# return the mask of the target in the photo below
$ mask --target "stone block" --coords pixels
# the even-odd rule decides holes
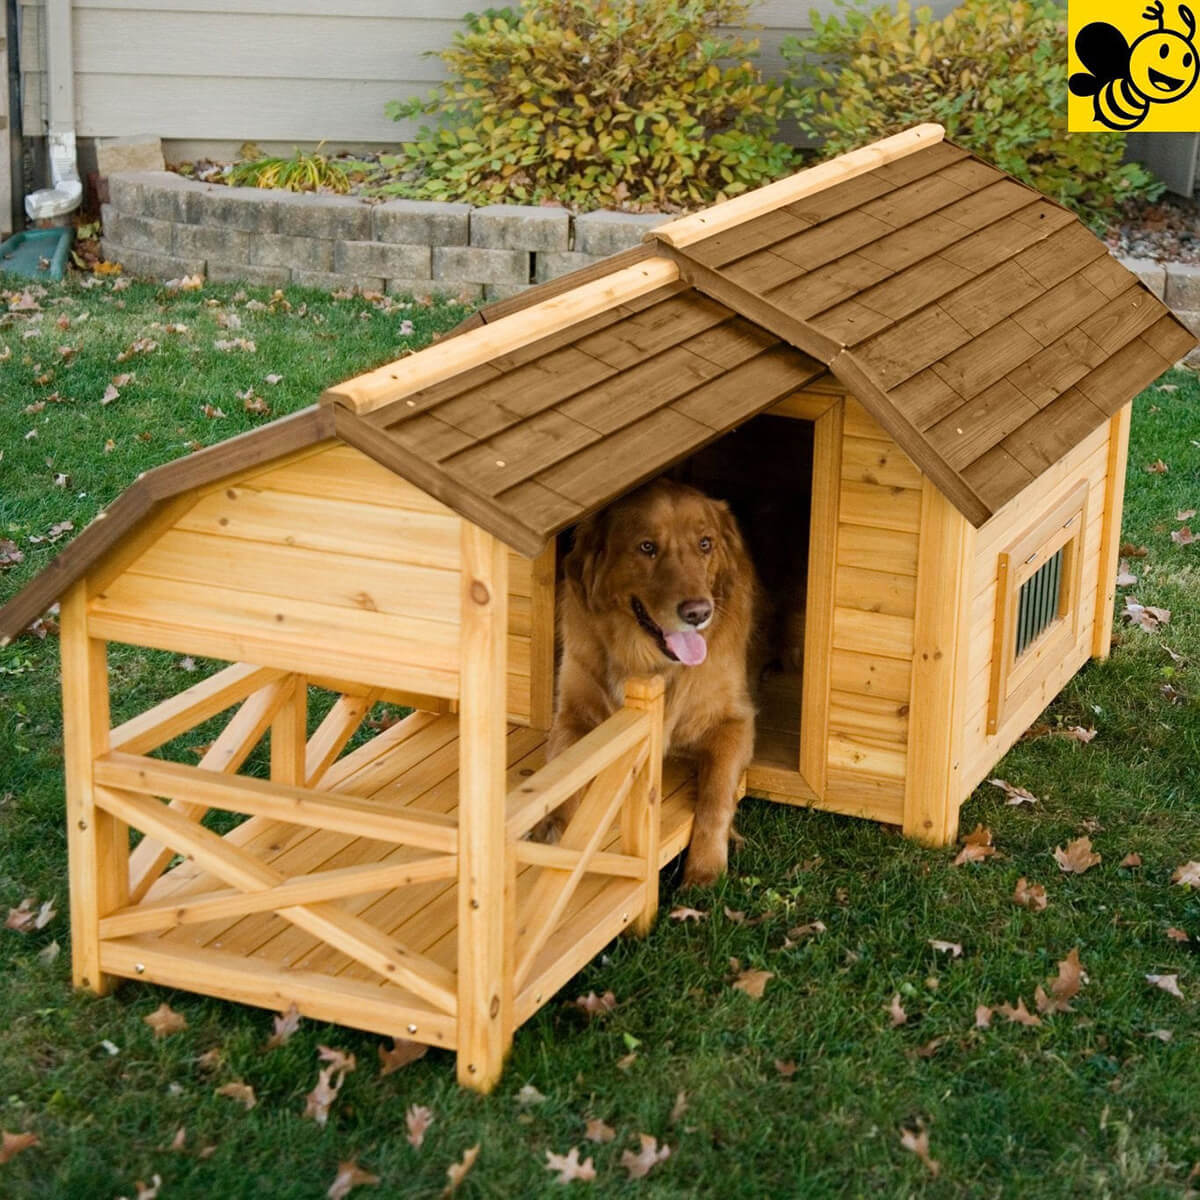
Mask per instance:
[[[188,220],[192,197],[202,189],[199,185],[172,172],[158,171],[154,172],[126,172],[109,175],[108,182],[110,201],[116,210],[154,219],[181,222]]]
[[[1172,309],[1192,312],[1200,311],[1200,265],[1180,263],[1168,263],[1165,268],[1165,301]]]
[[[432,257],[433,279],[455,282],[482,283],[528,284],[530,280],[530,256],[527,251],[482,249],[476,247],[434,246]]]
[[[176,256],[213,258],[224,263],[249,262],[250,233],[223,227],[203,225],[176,225],[173,247]]]
[[[381,277],[353,277],[336,273],[295,270],[292,273],[292,283],[298,286],[314,288],[325,291],[348,289],[357,287],[360,291],[383,293],[385,280]]]
[[[1158,298],[1163,299],[1166,284],[1166,271],[1162,263],[1151,259],[1121,257],[1117,260],[1128,270],[1138,277]],[[1196,307],[1200,307],[1199,302]]]
[[[595,256],[572,251],[560,252],[537,252],[534,258],[534,277],[536,282],[545,282],[601,261],[603,256]]]
[[[409,200],[395,200],[373,207],[372,216],[375,241],[407,244],[448,245],[467,245],[469,238],[469,220],[473,206],[463,203]]]
[[[570,215],[565,209],[546,207],[496,204],[475,209],[470,215],[470,244],[479,248],[539,251],[568,251],[570,239]]]
[[[639,245],[648,230],[673,219],[669,214],[638,214],[603,211],[577,215],[574,219],[574,251],[599,257],[604,257]]]
[[[360,199],[340,196],[277,192],[278,224],[274,231],[285,235],[336,240],[371,240],[372,208]]]
[[[189,220],[195,224],[221,227],[248,233],[271,233],[281,229],[283,213],[294,200],[293,194],[270,189],[242,188],[219,185],[203,185],[191,199]]]
[[[151,135],[144,134],[98,139],[96,146],[97,170],[101,177],[124,171],[165,171],[165,166],[161,138]]]
[[[333,270],[334,242],[329,240],[301,237],[284,234],[261,233],[251,236],[249,260],[251,265],[258,266],[329,272]]]
[[[162,221],[118,211],[110,204],[101,207],[101,216],[104,235],[114,243],[131,250],[147,250],[155,253],[170,254],[173,249],[173,235],[174,225],[168,221]]]
[[[207,275],[210,282],[242,282],[254,285],[279,287],[290,284],[292,273],[287,267],[250,265],[244,262],[225,263],[209,259],[207,263]]]
[[[204,275],[206,266],[205,259],[181,257],[123,247],[104,237],[101,242],[101,254],[106,261],[120,263],[129,276],[166,280],[196,274]]]
[[[367,241],[339,241],[334,244],[334,271],[340,274],[423,279],[429,278],[431,271],[431,250],[429,246]]]
[[[497,284],[485,283],[483,287],[483,295],[485,300],[489,302],[512,298],[528,290],[531,285],[523,285]]]
[[[453,294],[445,285],[441,285],[428,278],[409,278],[398,277],[386,279],[386,290],[389,295],[402,296],[409,296],[417,300],[424,300],[435,295],[448,295]]]
[[[1176,310],[1175,314],[1194,335],[1200,338],[1200,307],[1196,310]],[[1190,365],[1200,365],[1200,345],[1189,352],[1182,361]]]

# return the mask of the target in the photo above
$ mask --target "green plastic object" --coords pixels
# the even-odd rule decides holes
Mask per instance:
[[[0,273],[8,273],[32,279],[60,281],[64,275],[68,255],[73,239],[73,230],[68,226],[46,229],[36,229],[19,232],[0,244]]]

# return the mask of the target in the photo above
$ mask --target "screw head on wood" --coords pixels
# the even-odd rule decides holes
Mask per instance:
[[[139,963],[135,963],[135,973],[140,975],[145,973],[145,968],[144,964]]]
[[[418,1025],[410,1023],[407,1027],[407,1032],[410,1034],[414,1034],[418,1032]]]

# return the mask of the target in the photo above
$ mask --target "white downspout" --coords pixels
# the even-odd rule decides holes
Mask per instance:
[[[79,177],[76,152],[72,10],[72,0],[45,0],[46,66],[49,101],[48,149],[52,187],[34,192],[25,197],[26,212],[31,220],[39,220],[67,214],[79,207],[82,199],[82,184]]]

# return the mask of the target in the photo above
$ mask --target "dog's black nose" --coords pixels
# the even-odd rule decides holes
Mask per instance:
[[[713,606],[709,600],[691,599],[680,603],[677,610],[681,618],[690,625],[699,626],[705,623],[712,616]]]

